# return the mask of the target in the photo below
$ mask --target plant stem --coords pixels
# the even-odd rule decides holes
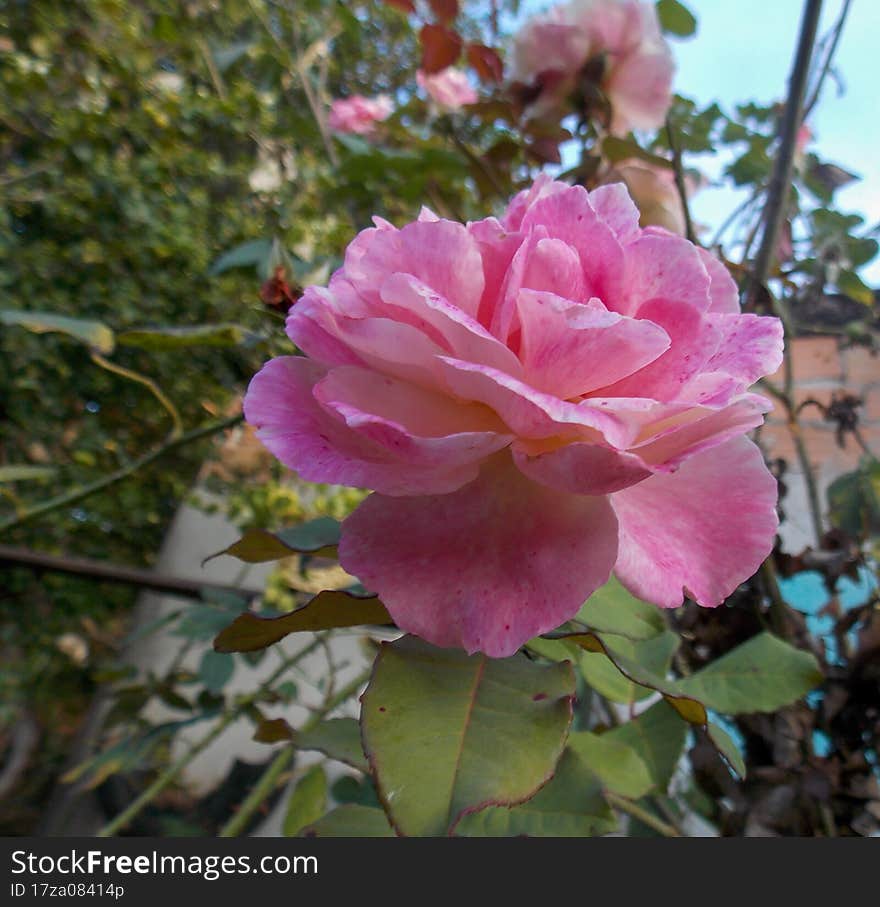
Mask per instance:
[[[293,759],[295,750],[292,744],[287,743],[283,746],[276,755],[239,808],[228,822],[219,831],[218,837],[236,837],[242,833],[251,818],[274,791],[278,785],[280,779]]]
[[[819,100],[824,82],[831,68],[831,64],[837,49],[850,8],[852,0],[844,0],[842,10],[833,30],[833,37],[814,88],[809,99],[805,104],[804,115],[804,121],[806,121]],[[824,46],[824,40],[820,43]]]
[[[823,0],[806,0],[795,59],[789,81],[788,96],[780,129],[780,143],[768,191],[768,196],[763,218],[764,231],[752,274],[753,281],[749,291],[749,307],[753,307],[760,291],[767,279],[776,248],[777,238],[786,213],[789,191],[791,184],[794,155],[798,130],[801,124],[807,78]],[[778,313],[785,324],[789,320],[781,299],[777,303]]]
[[[674,176],[684,216],[686,238],[696,246],[697,242],[690,213],[686,187],[684,180],[681,151],[672,125],[671,118],[667,116],[666,123],[666,131],[668,143],[672,152]]]
[[[0,523],[0,534],[24,523],[58,509],[72,505],[127,478],[167,454],[190,443],[212,435],[240,423],[243,419],[243,415],[237,415],[202,426],[169,441],[119,469],[94,482],[63,493]]]
[[[295,746],[286,744],[275,757],[235,814],[220,830],[219,837],[235,837],[242,832],[253,815],[276,788],[278,782],[293,757]],[[370,671],[368,669],[338,691],[323,704],[303,725],[300,731],[309,731],[319,724],[325,716],[352,696],[369,679]]]
[[[183,433],[183,424],[177,409],[172,402],[156,383],[150,378],[135,371],[124,367],[107,359],[96,352],[92,352],[91,357],[94,362],[101,367],[117,375],[140,384],[148,389],[171,417],[172,421],[172,430],[168,440],[177,440]]]
[[[234,584],[226,585],[179,578],[160,574],[150,570],[110,563],[93,559],[50,555],[29,549],[0,544],[0,564],[9,564],[29,568],[39,573],[46,571],[59,572],[69,575],[84,576],[97,581],[116,583],[149,589],[169,595],[198,600],[206,589],[236,594],[248,599],[253,599],[263,594],[263,589],[242,588]]]
[[[221,735],[226,728],[241,716],[245,709],[253,703],[285,673],[288,669],[320,646],[322,638],[318,637],[302,650],[282,660],[279,666],[257,689],[240,700],[230,711],[225,714],[209,733],[194,744],[190,749],[163,772],[121,813],[98,831],[97,837],[111,837],[124,828],[167,787],[176,780],[189,763],[193,760]]]
[[[674,827],[635,803],[610,791],[606,791],[604,797],[610,805],[634,818],[653,829],[665,837],[681,837],[680,832]]]

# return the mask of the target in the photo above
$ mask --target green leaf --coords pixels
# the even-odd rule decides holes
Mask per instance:
[[[672,174],[673,162],[666,158],[646,150],[645,151],[635,140],[608,135],[602,141],[602,155],[612,164],[633,158],[638,158],[658,167],[668,169]]]
[[[880,535],[880,461],[869,457],[864,459],[856,470],[839,477],[832,482],[828,489],[829,516],[833,525],[844,530],[849,534],[857,538],[863,538],[873,535]]]
[[[210,650],[204,652],[198,671],[198,679],[206,689],[214,693],[219,693],[230,679],[234,671],[234,659],[229,655]]]
[[[112,353],[115,347],[115,337],[113,331],[100,321],[78,319],[46,313],[15,310],[0,310],[0,324],[19,326],[37,334],[53,332],[65,334],[78,340],[104,356]]]
[[[609,634],[603,635],[592,633],[571,633],[563,635],[559,640],[574,643],[586,651],[604,653],[624,676],[635,683],[661,693],[666,701],[690,724],[705,725],[708,719],[705,705],[689,691],[683,690],[678,682],[669,680],[635,661],[619,648],[620,638]]]
[[[658,0],[656,5],[658,17],[663,31],[681,37],[690,37],[695,33],[697,26],[697,21],[693,14],[681,3],[676,0]]]
[[[709,738],[724,759],[731,770],[741,779],[746,778],[746,766],[741,753],[735,742],[725,730],[716,724],[709,723],[706,730]]]
[[[795,648],[766,631],[754,637],[704,668],[679,682],[679,689],[694,696],[710,708],[725,714],[736,714],[756,712],[772,712],[799,699],[821,682],[822,674],[815,659],[811,654]]]
[[[335,809],[318,820],[302,829],[300,836],[309,837],[395,837],[384,813],[379,809],[364,806],[357,804],[346,804]]]
[[[335,781],[331,789],[331,794],[334,800],[340,805],[347,803],[353,803],[381,809],[381,805],[372,780],[371,776],[367,775],[358,778],[351,775],[343,775]]]
[[[248,336],[247,330],[240,325],[232,324],[219,324],[188,327],[140,328],[128,330],[116,336],[120,345],[133,346],[150,350],[164,350],[186,348],[199,345],[204,346],[223,347],[236,346],[242,343]]]
[[[464,816],[455,828],[456,836],[504,837],[520,836],[573,837],[585,837],[604,834],[615,829],[618,824],[603,795],[602,783],[580,755],[571,749],[566,749],[559,761],[554,778],[527,802],[511,808],[491,807]]]
[[[296,835],[305,827],[310,825],[320,819],[326,807],[327,795],[327,779],[322,767],[316,764],[299,781],[289,797],[282,828],[282,834],[287,837]]]
[[[0,466],[0,483],[5,483],[21,481],[29,481],[53,478],[57,472],[56,468],[52,467],[41,466],[22,464],[23,465],[10,464],[12,465]]]
[[[687,725],[668,703],[661,700],[634,719],[608,732],[605,737],[627,744],[637,752],[647,767],[654,788],[659,792],[665,792],[684,749],[687,733]]]
[[[647,765],[633,748],[623,741],[608,734],[601,735],[589,732],[574,732],[569,737],[568,746],[598,778],[603,788],[625,797],[636,799],[648,793],[653,788],[653,782]]]
[[[320,593],[298,610],[276,617],[263,617],[249,611],[242,613],[227,627],[218,634],[214,641],[214,649],[218,652],[246,652],[264,648],[295,632],[314,631],[361,625],[387,625],[394,622],[382,603],[374,596],[364,597],[341,591],[326,590]]]
[[[844,270],[839,273],[836,282],[837,286],[840,292],[861,303],[867,306],[872,306],[874,303],[874,292],[853,270]]]
[[[581,658],[580,667],[585,680],[602,695],[616,703],[630,704],[652,694],[651,689],[632,682],[618,669],[605,653],[584,652]],[[668,630],[659,636],[639,642],[634,642],[619,636],[613,636],[614,649],[629,659],[661,677],[665,677],[680,641],[678,635]],[[603,638],[613,638],[608,634],[603,634]]]
[[[294,744],[298,749],[319,751],[331,758],[347,764],[365,773],[370,771],[363,750],[358,721],[352,718],[337,718],[322,722],[311,730],[295,733]]]
[[[291,741],[294,736],[294,732],[286,720],[282,718],[268,719],[260,721],[256,728],[252,739],[257,742],[271,744],[286,741]]]
[[[226,548],[206,558],[202,565],[221,555],[231,555],[247,563],[260,563],[277,560],[298,553],[303,553],[315,556],[335,556],[340,536],[340,523],[330,517],[320,517],[291,528],[272,533],[262,529],[251,529],[246,531],[242,538]]]
[[[215,276],[233,268],[241,267],[258,266],[269,257],[272,251],[272,239],[262,238],[245,242],[224,253],[210,266],[208,274]]]
[[[605,585],[593,593],[577,614],[576,619],[598,632],[611,633],[633,640],[647,640],[662,634],[667,628],[662,614],[657,606],[641,601],[629,593],[614,577]]]
[[[528,799],[552,776],[563,749],[571,721],[574,675],[570,663],[541,666],[521,656],[494,660],[481,655],[468,656],[455,649],[438,649],[408,635],[381,648],[370,682],[362,698],[361,734],[380,797],[396,829],[403,835],[441,835],[451,832],[464,814],[489,805],[512,805]]]

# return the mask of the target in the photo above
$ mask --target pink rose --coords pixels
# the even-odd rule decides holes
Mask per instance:
[[[449,67],[433,75],[428,75],[421,70],[417,71],[416,77],[418,85],[441,107],[451,111],[457,110],[463,106],[476,103],[478,97],[476,92],[469,82],[465,73],[453,67]]]
[[[684,591],[704,606],[716,606],[755,571],[771,549],[777,525],[775,482],[746,432],[760,424],[771,404],[747,389],[782,361],[782,328],[778,319],[740,313],[735,284],[720,261],[678,236],[638,225],[638,212],[621,183],[588,191],[543,178],[512,200],[504,216],[461,225],[424,212],[401,230],[380,219],[354,239],[327,287],[309,287],[287,319],[287,333],[305,355],[273,359],[252,379],[243,408],[269,451],[307,480],[365,487],[375,492],[345,520],[339,552],[342,566],[380,596],[400,628],[439,645],[507,657],[527,640],[568,620],[613,571],[633,594],[664,607],[681,605]]]
[[[375,128],[376,123],[387,119],[393,111],[393,105],[389,96],[381,95],[371,99],[360,95],[355,95],[348,98],[333,100],[328,119],[328,124],[331,129],[338,132],[363,135],[370,134]]]
[[[659,226],[681,236],[686,234],[685,216],[673,169],[635,158],[630,158],[615,164],[605,181],[609,183],[623,181],[640,212],[640,226]],[[685,187],[688,197],[695,191],[694,180],[685,176]]]
[[[610,133],[622,136],[634,128],[653,129],[662,125],[671,103],[671,88],[674,65],[670,50],[661,33],[654,4],[637,0],[571,0],[527,22],[515,38],[513,65],[515,79],[528,84],[549,85],[549,97],[538,98],[539,110],[558,103],[577,89],[581,73],[588,61],[603,56],[605,61],[600,86],[612,106]]]

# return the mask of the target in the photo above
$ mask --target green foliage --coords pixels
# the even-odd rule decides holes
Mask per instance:
[[[309,730],[295,735],[293,744],[299,749],[320,751],[329,757],[345,763],[367,774],[368,768],[362,747],[359,723],[353,718],[339,718],[326,721]]]
[[[249,652],[264,648],[295,632],[316,631],[369,624],[384,625],[392,623],[391,618],[381,601],[374,596],[355,595],[349,592],[327,590],[321,592],[302,607],[290,613],[275,617],[263,617],[246,610],[219,633],[213,642],[217,652]]]
[[[800,698],[822,681],[822,674],[814,656],[796,648],[769,633],[761,633],[701,670],[681,680],[678,685],[681,690],[696,697],[709,707],[725,714],[762,711],[771,712]]]
[[[228,547],[206,559],[206,562],[222,554],[231,555],[247,563],[261,563],[280,559],[296,553],[302,553],[317,556],[331,556],[335,554],[340,535],[340,523],[329,517],[320,517],[291,528],[272,533],[258,528],[248,530],[243,537]]]
[[[282,828],[284,836],[295,836],[305,827],[319,819],[325,813],[327,794],[327,781],[323,768],[319,764],[310,769],[297,783],[288,800]]]
[[[663,30],[678,37],[689,37],[695,34],[697,26],[696,18],[685,5],[675,0],[658,0],[656,6],[659,20]]]
[[[575,681],[569,664],[540,667],[519,656],[500,660],[432,647],[410,636],[384,646],[377,658],[370,683],[363,697],[362,728],[364,745],[385,807],[398,832],[409,835],[441,835],[453,830],[463,815],[491,804],[511,805],[530,798],[552,775],[563,748],[571,720],[571,701]]]

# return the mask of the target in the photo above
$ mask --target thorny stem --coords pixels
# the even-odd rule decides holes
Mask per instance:
[[[674,176],[684,216],[686,238],[693,244],[697,243],[690,212],[682,164],[682,157],[680,147],[672,125],[671,117],[667,117],[665,125],[668,143],[672,152]]]
[[[780,140],[763,215],[759,222],[764,226],[761,243],[753,266],[744,309],[753,309],[765,285],[776,250],[778,236],[785,217],[792,178],[794,156],[798,131],[803,118],[805,93],[823,0],[806,0],[802,17],[797,49],[788,86],[788,95],[780,127]],[[775,396],[784,402],[788,415],[788,428],[792,435],[798,460],[803,472],[814,533],[818,544],[823,536],[821,513],[816,482],[799,427],[793,400],[794,394],[793,361],[788,352],[784,358],[784,389],[780,390],[771,385]],[[785,299],[771,294],[774,310],[783,324],[786,339],[790,342],[794,336],[793,324]],[[773,596],[773,586],[768,582],[774,605],[774,621],[778,621],[783,604],[780,596]],[[768,560],[763,569],[766,580],[774,567]],[[751,238],[744,254],[744,260],[749,256]]]
[[[111,837],[124,828],[167,787],[172,783],[193,760],[219,737],[227,727],[231,724],[292,666],[318,648],[321,641],[319,637],[303,649],[293,655],[284,658],[276,670],[254,691],[243,698],[229,711],[220,720],[209,733],[199,740],[182,756],[157,777],[124,811],[98,831],[97,837]]]
[[[796,55],[789,81],[789,92],[780,129],[780,142],[771,179],[763,218],[764,230],[752,273],[753,281],[749,291],[749,308],[753,307],[760,291],[766,282],[775,251],[780,229],[785,216],[792,175],[794,155],[798,130],[801,124],[807,78],[823,0],[806,0]],[[780,300],[777,304],[783,323],[788,321],[787,312],[783,313],[783,306]]]
[[[609,805],[629,815],[666,837],[681,837],[680,832],[674,827],[637,804],[610,791],[606,791],[604,795]]]
[[[63,493],[0,523],[0,533],[58,509],[70,506],[125,479],[169,453],[191,443],[210,436],[240,423],[243,419],[242,414],[231,417],[204,425],[180,436],[147,453],[123,467],[91,483]]]
[[[285,745],[274,758],[235,814],[220,830],[219,837],[235,837],[242,832],[253,815],[262,805],[275,789],[286,768],[293,758],[294,745]],[[300,728],[300,732],[310,731],[315,727],[331,712],[342,703],[349,699],[369,678],[370,670],[367,670],[339,690],[322,705]]]

